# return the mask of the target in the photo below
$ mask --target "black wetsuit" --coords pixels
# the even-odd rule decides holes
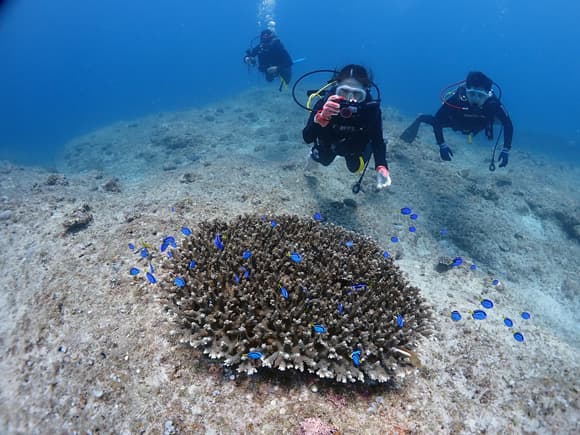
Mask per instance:
[[[381,109],[378,101],[368,100],[357,108],[357,112],[352,114],[351,118],[346,118],[340,115],[333,116],[329,124],[325,128],[314,122],[314,116],[322,108],[327,99],[321,99],[316,103],[303,131],[304,141],[309,144],[314,142],[311,158],[327,167],[334,160],[337,155],[345,157],[347,167],[352,173],[360,169],[360,156],[366,163],[370,158],[371,151],[374,157],[375,167],[382,166],[388,167],[386,160],[386,145],[383,138]],[[331,91],[328,96],[335,93]]]
[[[289,54],[279,39],[275,38],[270,42],[265,43],[263,42],[251,49],[246,51],[246,55],[253,58],[257,56],[258,60],[258,67],[259,71],[264,73],[267,81],[273,81],[274,78],[279,75],[288,85],[291,80],[291,69],[293,62]],[[276,74],[271,74],[267,71],[271,66],[276,66],[278,70]]]
[[[484,129],[488,139],[494,139],[493,123],[497,118],[503,126],[504,148],[511,149],[513,134],[513,126],[510,118],[506,110],[498,98],[494,94],[486,100],[482,107],[470,104],[465,93],[465,87],[462,86],[442,105],[435,115],[420,115],[405,131],[401,136],[402,140],[411,143],[416,137],[421,123],[426,123],[432,126],[438,146],[444,143],[443,128],[451,128],[464,134],[476,134]]]

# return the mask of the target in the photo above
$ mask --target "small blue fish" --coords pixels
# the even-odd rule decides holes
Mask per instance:
[[[531,314],[529,312],[525,312],[525,311],[521,313],[521,315],[522,319],[527,320],[529,320],[531,318]]]
[[[249,250],[245,250],[247,251],[244,251],[242,256],[244,260],[245,260],[249,259],[252,255],[251,251]]]
[[[287,289],[285,287],[281,287],[280,290],[280,292],[282,296],[284,299],[288,299],[289,295]]]
[[[244,267],[240,268],[242,269],[244,273],[243,274],[243,278],[245,279],[249,279],[250,273],[248,269]]]
[[[147,248],[142,248],[140,251],[140,256],[143,258],[147,258],[149,256],[149,252]]]
[[[345,246],[349,247],[350,248],[354,246],[354,241],[350,240],[345,242]]]
[[[239,284],[240,280],[239,276],[236,274],[234,274],[234,282],[235,284]]]
[[[131,276],[139,275],[140,271],[138,268],[134,267],[132,267],[129,272]]]
[[[413,220],[417,220],[419,216],[417,215],[419,214],[414,213],[410,215],[410,219]]]
[[[519,342],[524,342],[524,336],[523,334],[519,332],[514,332],[513,335],[514,339]]]
[[[397,317],[397,324],[399,328],[403,328],[403,327],[405,323],[403,316],[400,314],[398,314]]]
[[[481,310],[474,310],[472,313],[472,315],[473,319],[478,320],[482,320],[486,319],[487,315],[485,311]]]
[[[492,285],[497,286],[501,283],[500,282],[498,279],[495,279],[492,281]]]
[[[186,236],[190,236],[192,234],[192,230],[190,228],[186,227],[182,227],[181,230],[182,234]]]
[[[356,291],[358,290],[367,288],[369,286],[366,283],[362,282],[351,286],[350,287]]]
[[[443,237],[444,236],[448,234],[448,232],[446,228],[442,228],[440,231],[440,233]]]
[[[412,213],[412,209],[408,207],[404,207],[399,211],[404,215],[410,215]]]
[[[188,270],[189,268],[190,270],[195,268],[196,267],[196,263],[195,260],[191,260],[188,266]]]
[[[277,222],[276,220],[272,220],[270,223],[272,228],[275,228],[277,226]]]
[[[224,249],[224,245],[222,241],[221,236],[220,234],[216,234],[213,241],[214,241],[214,244],[218,250],[222,251]]]
[[[390,256],[390,254],[386,251],[383,252],[383,257],[385,258],[389,258]]]
[[[260,218],[260,219],[262,222],[266,222],[267,221],[267,217],[266,215],[262,215]]]
[[[180,277],[176,277],[174,281],[174,284],[179,287],[183,287],[185,286],[185,282],[184,278]]]
[[[350,356],[353,362],[356,367],[359,367],[361,362],[361,352],[360,350],[356,350],[351,353],[351,356]]]
[[[319,212],[315,212],[317,213],[314,213],[313,217],[315,221],[320,222],[324,220],[324,219],[323,215]]]
[[[313,327],[314,332],[319,334],[326,333],[327,331],[327,329],[322,325],[318,324],[314,324]]]
[[[163,252],[170,246],[174,248],[176,248],[177,247],[175,239],[173,236],[168,236],[164,238],[162,244],[160,248],[160,251]]]
[[[462,318],[461,314],[457,311],[452,311],[451,314],[451,319],[456,322],[461,320]]]
[[[513,327],[514,323],[513,322],[510,318],[504,318],[503,322],[505,326],[507,326],[509,328]]]
[[[417,227],[411,226],[409,228],[409,232],[414,233],[415,233],[417,229],[415,228]]]
[[[173,212],[175,212],[175,207],[171,206],[173,207],[170,207],[170,211]]]
[[[147,272],[146,275],[147,280],[152,284],[155,284],[157,281],[153,274],[152,274],[149,272]]]
[[[167,257],[169,258],[173,258],[173,253],[170,251],[167,252]]]
[[[488,299],[482,299],[480,302],[483,307],[487,309],[490,309],[494,307],[494,302]]]
[[[251,359],[256,360],[262,358],[263,354],[261,352],[257,351],[252,351],[243,355]]]
[[[129,243],[128,246],[128,247],[132,252],[135,248],[135,245],[133,243]]]
[[[399,242],[399,240],[397,236],[392,236],[390,240],[391,240],[391,242],[395,243]]]
[[[296,263],[300,263],[302,260],[302,256],[298,253],[294,252],[292,253],[288,253],[288,255],[292,261]]]
[[[344,310],[344,305],[341,303],[339,303],[338,307],[338,311],[339,315],[342,315]]]
[[[460,257],[455,257],[452,263],[452,266],[457,267],[461,266],[463,263],[463,259]]]
[[[149,264],[149,270],[151,274],[154,274],[155,271],[153,266],[151,262]]]
[[[477,268],[478,267],[474,264],[473,263],[470,267],[470,270],[475,271]]]

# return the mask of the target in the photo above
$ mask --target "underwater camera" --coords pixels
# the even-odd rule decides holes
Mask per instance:
[[[341,100],[339,104],[340,104],[340,106],[339,113],[342,118],[346,118],[347,119],[351,117],[359,111],[361,105],[362,104],[354,101]]]

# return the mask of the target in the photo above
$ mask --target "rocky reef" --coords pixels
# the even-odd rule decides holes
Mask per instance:
[[[229,222],[215,221],[202,223],[195,229],[183,228],[185,237],[178,246],[173,237],[166,237],[162,251],[167,251],[159,276],[159,285],[174,319],[181,327],[177,329],[181,340],[242,373],[253,374],[261,367],[283,370],[295,370],[342,382],[382,383],[404,373],[407,368],[420,365],[416,350],[421,338],[432,332],[431,309],[421,296],[419,289],[410,285],[393,261],[373,240],[320,221],[285,215],[271,217],[246,215]]]

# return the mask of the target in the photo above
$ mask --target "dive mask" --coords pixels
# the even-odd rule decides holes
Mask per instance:
[[[492,96],[492,91],[486,91],[482,89],[473,88],[469,88],[465,90],[466,96],[470,104],[475,105],[482,106],[488,98]]]
[[[345,84],[337,87],[336,90],[336,95],[342,97],[348,101],[362,102],[366,100],[367,92],[363,89],[356,87],[350,86]]]

